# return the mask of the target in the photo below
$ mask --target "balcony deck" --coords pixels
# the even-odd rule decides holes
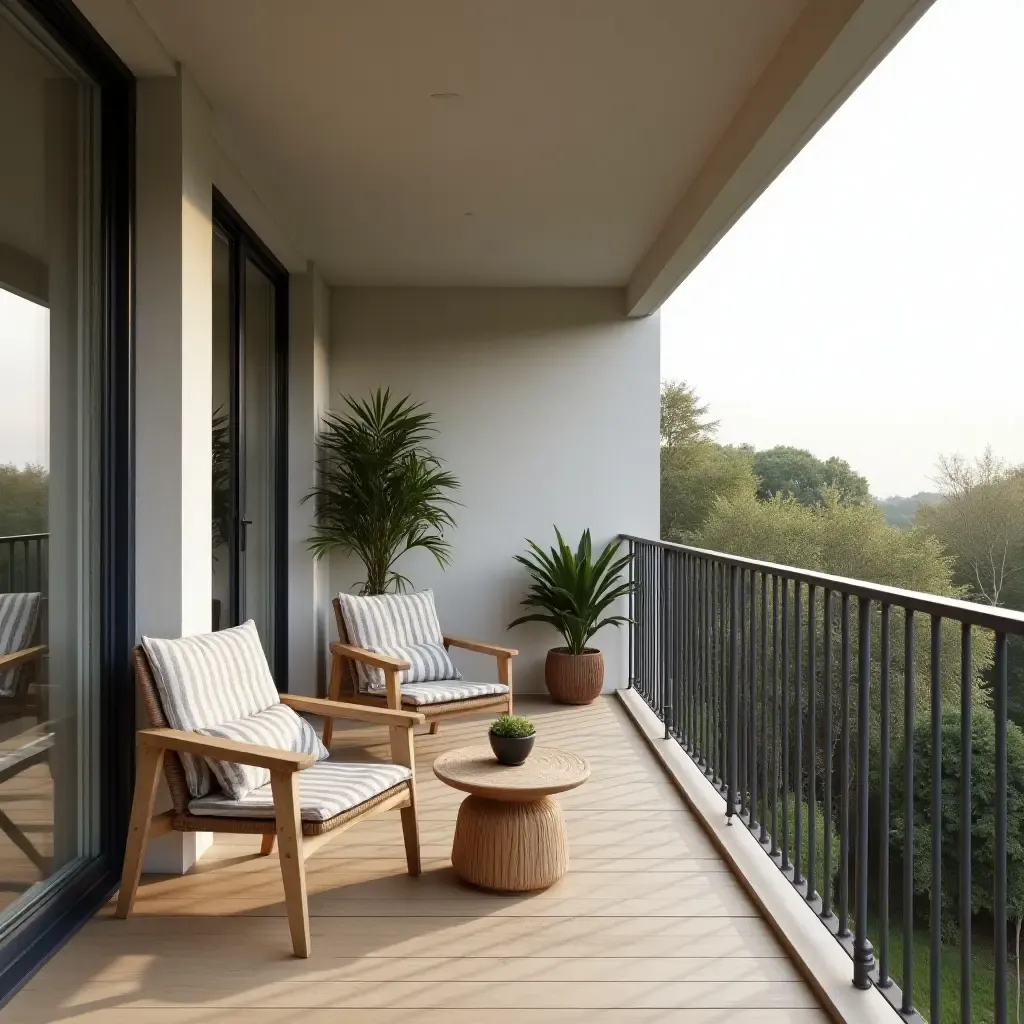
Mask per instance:
[[[313,950],[307,961],[290,958],[277,857],[259,858],[255,837],[221,837],[196,868],[185,877],[146,876],[131,920],[113,920],[109,908],[92,921],[18,994],[2,1015],[7,1024],[332,1024],[342,1018],[353,1024],[524,1024],[649,1024],[684,1020],[691,1024],[721,1024],[742,1013],[745,1024],[814,1024],[828,1020],[818,1002],[613,698],[604,698],[588,708],[564,708],[523,700],[518,709],[534,717],[546,743],[570,748],[589,758],[593,775],[586,785],[561,797],[570,836],[572,864],[567,876],[545,893],[520,898],[490,895],[465,887],[454,878],[448,859],[460,794],[439,783],[431,772],[432,759],[441,751],[481,740],[479,719],[445,724],[439,736],[417,736],[424,872],[418,880],[406,877],[399,817],[392,813],[359,826],[319,851],[307,864]],[[335,757],[384,755],[382,730],[361,728],[336,733]]]

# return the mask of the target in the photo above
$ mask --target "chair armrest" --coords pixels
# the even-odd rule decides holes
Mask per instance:
[[[421,713],[379,708],[325,699],[286,694],[280,694],[281,702],[298,712],[303,712],[329,718],[343,718],[375,724],[411,728],[426,721],[425,716]]]
[[[0,655],[0,670],[12,669],[36,660],[40,660],[47,649],[46,645],[40,645],[5,654]]]
[[[443,638],[444,643],[451,646],[483,654],[491,655],[499,658],[506,657],[512,657],[518,655],[518,650],[507,648],[492,644],[446,635]]]
[[[137,734],[138,745],[159,748],[263,768],[273,771],[295,772],[310,767],[317,761],[314,755],[293,752],[242,742],[206,736],[198,733],[172,729],[151,728],[140,730]]]
[[[408,670],[412,666],[407,662],[400,659],[369,651],[362,648],[338,642],[332,642],[330,646],[332,653],[336,656],[360,662],[375,667],[383,669],[394,669],[399,671]]]

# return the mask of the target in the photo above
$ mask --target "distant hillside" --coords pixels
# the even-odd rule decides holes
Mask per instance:
[[[912,496],[892,496],[885,499],[874,499],[876,505],[883,510],[886,520],[889,525],[901,528],[909,528],[913,526],[918,507],[923,504],[935,504],[942,500],[940,494],[932,492],[920,492]]]

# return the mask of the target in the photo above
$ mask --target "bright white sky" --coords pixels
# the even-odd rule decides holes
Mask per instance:
[[[11,463],[18,465],[33,463],[49,466],[49,310],[0,288],[0,464]]]
[[[988,442],[1003,458],[1024,463],[1024,60],[1024,0],[939,0],[665,304],[662,313],[662,378],[686,379],[710,405],[724,443],[787,444],[846,459],[866,477],[878,497],[930,489],[937,453],[980,454]]]

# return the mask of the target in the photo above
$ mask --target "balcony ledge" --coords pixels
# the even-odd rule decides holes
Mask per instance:
[[[725,804],[721,796],[674,739],[664,739],[664,725],[634,689],[617,690],[624,708],[734,874],[750,896],[830,1015],[844,1024],[892,1024],[901,1017],[877,989],[859,990],[852,985],[852,963],[850,958],[745,827],[726,824]]]

